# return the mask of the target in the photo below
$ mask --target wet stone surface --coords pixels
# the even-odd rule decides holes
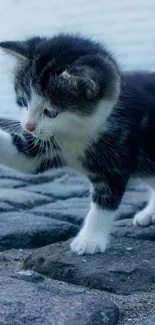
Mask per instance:
[[[6,168],[0,167],[0,292],[0,325],[43,324],[62,325],[155,325],[155,319],[155,237],[155,225],[143,228],[133,225],[133,215],[145,206],[149,197],[148,190],[143,184],[139,183],[130,184],[124,197],[112,229],[110,242],[105,253],[92,256],[77,256],[71,252],[69,247],[71,239],[78,231],[89,209],[90,198],[89,185],[85,179],[67,169],[54,170],[38,175],[25,175]]]
[[[78,290],[76,288],[68,286],[62,283],[60,284],[56,282],[50,283],[47,282],[36,285],[36,284],[19,279],[14,279],[6,277],[2,277],[0,280],[1,283],[0,300],[1,307],[0,312],[0,324],[7,324],[15,325],[19,324],[38,325],[51,325],[55,324],[62,325],[60,324],[69,325],[69,324],[76,325],[82,324],[85,325],[89,324],[102,325],[113,325],[117,324],[119,313],[118,307],[113,303],[106,299],[103,299],[101,295],[99,296],[90,291],[86,292]]]
[[[155,323],[155,315],[148,317],[144,319],[139,319],[141,320],[137,321],[136,325],[154,325]]]

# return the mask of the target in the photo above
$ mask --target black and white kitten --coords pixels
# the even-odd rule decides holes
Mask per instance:
[[[115,61],[109,52],[97,42],[78,36],[60,34],[50,39],[37,37],[21,42],[1,42],[0,47],[17,58],[18,63],[15,72],[15,88],[17,104],[21,106],[21,124],[12,121],[0,120],[0,163],[24,172],[41,172],[49,168],[68,165],[88,177],[92,185],[92,199],[90,211],[87,216],[83,227],[71,245],[72,250],[79,254],[92,254],[105,251],[108,236],[127,185],[131,178],[140,177],[152,186],[152,195],[148,206],[134,217],[134,224],[147,225],[154,221],[155,209],[155,126],[155,83],[150,82],[153,75],[143,84],[141,77],[134,79],[121,76]]]

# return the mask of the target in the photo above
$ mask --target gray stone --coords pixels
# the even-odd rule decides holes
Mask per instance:
[[[89,193],[89,187],[87,183],[80,184],[73,182],[69,182],[69,181],[62,184],[58,182],[50,182],[38,185],[34,185],[26,187],[25,190],[36,192],[47,195],[50,195],[55,198],[62,199],[66,199],[72,197],[80,197],[87,196]]]
[[[0,325],[46,325],[112,325],[116,325],[119,317],[119,311],[117,306],[113,303],[106,299],[103,299],[101,295],[89,291],[85,292],[83,289],[79,289],[62,283],[57,283],[56,281],[48,283],[45,285],[41,283],[32,283],[23,280],[4,277],[0,277],[1,286],[0,295]]]
[[[24,249],[17,249],[11,248],[11,249],[3,251],[0,252],[0,276],[6,276],[6,275],[10,276],[15,276],[17,271],[18,273],[21,269],[22,262],[24,258],[26,259],[30,253],[30,250]]]
[[[40,205],[44,203],[51,202],[51,198],[50,198],[46,196],[35,193],[30,192],[19,189],[1,189],[0,192],[0,202],[5,202],[10,204],[18,208],[30,208],[35,206],[36,205]]]
[[[74,223],[79,225],[83,222],[84,218],[88,212],[89,208],[90,198],[88,197],[78,198],[74,197],[69,199],[63,200],[58,200],[55,202],[38,206],[35,207],[30,210],[32,213],[36,213],[42,215],[54,218],[61,220],[63,220]]]
[[[1,303],[1,290],[0,291],[0,301],[2,308],[0,312],[0,325],[43,324],[49,324],[52,319],[52,325],[63,324],[67,325],[74,324],[79,325],[83,324],[90,325],[98,324],[137,325],[142,324],[152,325],[152,318],[147,316],[155,311],[154,307],[155,277],[155,249],[154,245],[155,229],[154,225],[145,228],[133,227],[132,222],[133,215],[144,207],[148,199],[148,190],[143,184],[133,183],[129,185],[125,194],[112,230],[111,241],[105,253],[92,256],[77,256],[71,252],[69,247],[70,241],[63,242],[76,234],[83,220],[89,209],[89,185],[87,180],[77,174],[66,169],[49,171],[41,175],[24,175],[7,169],[5,174],[0,167],[0,184],[1,188],[0,195],[0,268],[1,284],[7,275],[11,281],[16,281],[16,288],[22,283],[21,291],[22,299],[18,299],[18,288],[16,303],[11,296],[8,304],[7,288],[2,291],[2,296],[7,299]],[[121,311],[121,316],[118,323],[118,309],[109,309],[109,299],[115,301]],[[77,297],[83,302],[85,310],[81,309],[77,311]],[[40,302],[34,287],[41,291],[43,300]],[[52,308],[49,308],[45,316],[42,307],[46,312],[46,304],[47,300]],[[28,305],[25,295],[25,282],[29,295]],[[10,294],[16,291],[9,281]],[[92,298],[93,310],[87,299],[87,295]],[[58,292],[59,300],[55,309],[54,302]],[[100,311],[100,301],[104,302],[104,310]],[[19,186],[27,186],[21,190],[14,188]],[[10,213],[2,213],[2,211],[17,210]],[[50,291],[50,298],[46,295],[46,291]],[[99,300],[94,303],[94,295]],[[56,313],[62,317],[54,318]],[[16,212],[20,209],[25,209],[25,211]],[[64,306],[67,299],[70,301]],[[63,290],[66,285],[67,291]],[[56,286],[60,288],[59,293]],[[33,301],[36,306],[33,308]],[[106,301],[102,297],[107,297]],[[31,289],[35,295],[31,293]]]
[[[43,205],[39,207],[33,207],[32,212],[49,216],[62,220],[64,220],[75,223],[81,224],[89,209],[90,195],[86,196],[89,192],[88,182],[85,182],[80,179],[76,181],[76,176],[70,178],[67,174],[52,183],[41,184],[40,186],[31,186],[27,187],[28,190],[50,195],[56,199],[57,197],[58,199],[57,201],[50,204]],[[116,220],[120,220],[126,218],[131,218],[139,211],[145,206],[147,200],[147,196],[143,198],[141,192],[133,192],[127,191],[123,199],[117,215]],[[80,199],[78,197],[84,195]]]
[[[135,325],[155,325],[155,315],[148,317],[147,318],[138,320]]]
[[[89,196],[85,196],[80,198],[74,196],[68,199],[62,200],[58,200],[55,202],[50,203],[39,206],[37,206],[31,209],[32,212],[61,220],[63,220],[71,222],[80,225],[83,221],[85,217],[89,210],[90,202],[90,198]],[[134,195],[133,193],[132,196],[128,191],[126,195],[130,194],[129,196],[130,198],[129,203],[125,203],[125,198],[120,207],[117,215],[116,220],[119,220],[127,218],[133,218],[135,214],[139,211],[144,207],[145,203],[137,197],[137,202],[134,198],[133,199]],[[57,185],[57,186],[59,190],[59,196],[61,196],[61,187],[63,191],[64,190],[63,186],[58,180]],[[55,181],[53,184],[49,183],[48,185],[51,190],[51,187],[53,192],[53,186],[55,185]],[[49,195],[49,191],[47,190],[47,191]]]
[[[78,227],[70,223],[64,222],[49,218],[35,215],[29,213],[21,212],[12,212],[8,213],[1,213],[0,220],[0,244],[1,250],[12,248],[20,248],[39,247],[51,243],[64,240],[71,237],[75,235],[78,229]]]
[[[4,202],[0,202],[0,212],[7,212],[16,210],[15,207],[8,203]]]
[[[131,218],[138,212],[143,209],[146,205],[149,197],[149,193],[148,190],[145,185],[144,185],[140,183],[137,184],[133,182],[133,184],[129,186],[128,187],[126,192],[122,200],[116,219],[119,220],[127,218]]]
[[[149,188],[149,187],[146,183],[141,181],[141,180],[135,178],[134,180],[134,178],[132,179],[128,182],[127,189],[130,191],[143,192],[147,192]]]
[[[55,169],[49,170],[41,174],[27,174],[21,173],[10,168],[4,166],[0,166],[0,178],[9,179],[14,179],[22,181],[33,184],[39,184],[44,182],[51,181],[55,180],[55,179],[63,176],[66,172],[66,170],[64,169]]]
[[[26,185],[26,182],[18,180],[11,179],[7,179],[3,178],[5,179],[0,179],[0,191],[2,187],[3,188],[14,188],[21,187]]]
[[[55,179],[56,183],[58,180],[58,182],[62,184],[62,183],[66,183],[68,181],[73,184],[86,184],[88,187],[89,189],[89,184],[88,180],[85,176],[78,173],[71,169],[67,168],[65,168],[64,171],[65,171],[64,175],[63,175],[60,177]]]
[[[113,238],[109,246],[104,254],[98,254],[91,256],[87,255],[81,256],[74,255],[69,249],[69,242],[59,243],[37,249],[28,257],[24,263],[24,269],[32,269],[35,271],[54,279],[65,281],[74,284],[110,292],[127,295],[138,292],[147,292],[155,289],[155,247],[154,242],[148,241],[144,241],[128,238],[119,238],[115,239]]]
[[[142,209],[138,208],[140,207],[135,205],[122,203],[119,208],[118,213],[116,217],[116,220],[121,220],[127,218],[127,219],[130,218],[130,219],[133,218],[136,213]]]
[[[155,303],[154,305],[155,297],[155,290],[153,290],[146,292],[143,291],[129,295],[117,295],[104,291],[99,291],[100,290],[96,291],[98,298],[100,295],[114,302],[119,307],[120,311],[120,316],[119,321],[117,325],[135,325],[135,321],[138,319],[143,318],[151,314],[155,313]],[[31,270],[27,270],[25,271],[21,270],[22,261],[30,255],[31,251],[30,249],[11,249],[0,253],[0,276],[10,276],[19,280],[24,280],[30,282],[37,283],[41,283],[45,289],[48,282],[48,288],[50,283],[55,284],[57,280],[52,280],[47,278],[43,275],[38,273]],[[79,292],[85,292],[85,294],[88,289],[77,286],[70,285],[66,284],[66,288],[68,291],[69,295],[74,294],[79,294]],[[63,291],[64,293],[65,282],[63,282]],[[62,286],[62,283],[57,282],[57,285]],[[91,292],[94,293],[94,290],[91,289]],[[75,291],[76,287],[76,293]]]
[[[136,191],[129,191],[127,190],[122,200],[122,204],[131,204],[135,206],[139,206],[140,210],[147,202],[149,197],[149,195],[148,191],[144,191],[142,192],[134,190]]]
[[[131,238],[147,240],[151,240],[154,241],[155,239],[155,225],[151,225],[147,227],[135,226],[133,226],[133,219],[122,219],[124,220],[115,221],[114,226],[112,230],[112,236],[116,238],[124,237],[127,238],[127,237]]]

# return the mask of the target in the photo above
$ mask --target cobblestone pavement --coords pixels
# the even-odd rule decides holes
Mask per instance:
[[[135,212],[143,208],[148,198],[148,190],[140,183],[130,184],[124,198],[112,230],[110,243],[105,254],[98,254],[94,256],[77,256],[68,249],[71,238],[77,233],[89,206],[89,185],[85,179],[78,175],[65,169],[55,170],[37,176],[26,175],[1,167],[0,172],[0,288],[0,325],[63,325],[155,325],[155,319],[155,235],[155,225],[144,228],[132,227],[132,219]]]

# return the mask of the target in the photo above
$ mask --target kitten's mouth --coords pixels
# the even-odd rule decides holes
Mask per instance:
[[[54,143],[55,136],[52,134],[53,135],[49,134],[48,134],[41,130],[38,133],[37,130],[33,131],[35,132],[29,132],[35,137],[34,142],[34,143],[36,146],[39,142],[40,141],[49,143],[51,148],[53,147]]]
[[[54,136],[50,136],[52,137],[49,137],[48,142],[47,140],[47,138],[45,142],[47,142],[49,143],[51,148],[53,148],[54,144]],[[36,137],[34,141],[34,144],[35,146],[38,145],[39,141],[41,140],[43,140],[38,137]]]

